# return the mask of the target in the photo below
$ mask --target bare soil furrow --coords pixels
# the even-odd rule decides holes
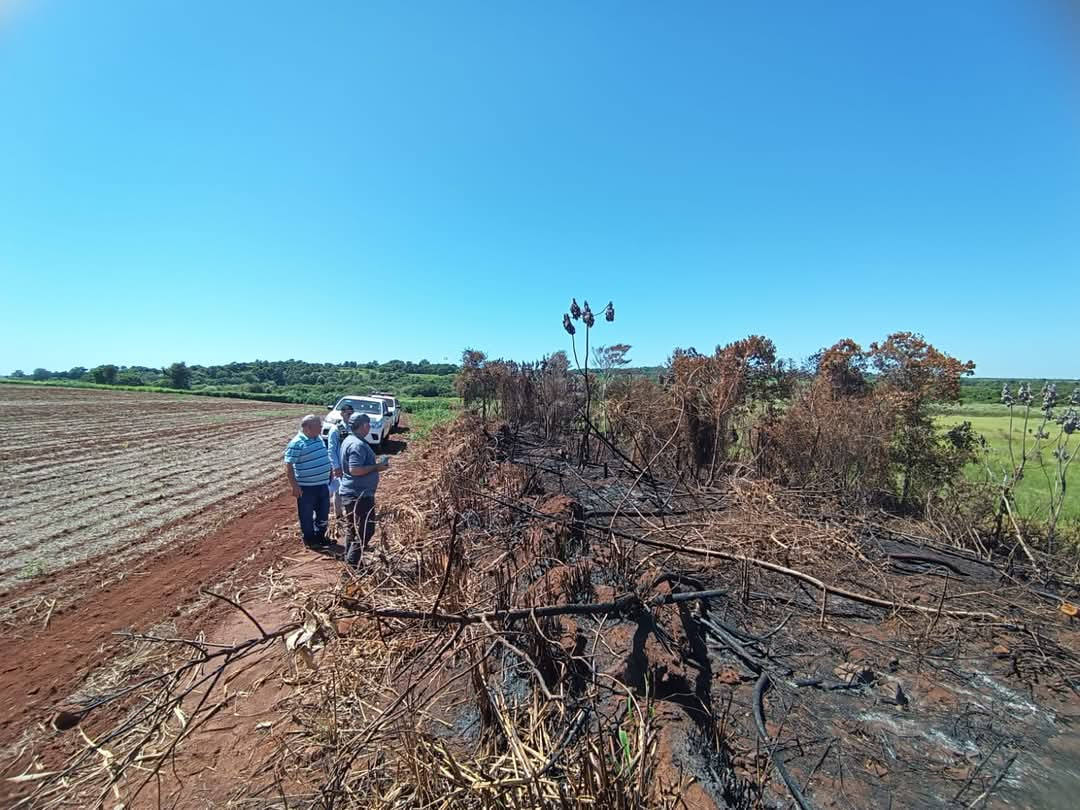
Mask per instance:
[[[100,466],[87,477],[81,470],[71,472],[62,468],[47,479],[35,478],[33,489],[20,489],[0,475],[0,486],[5,492],[20,494],[16,506],[0,515],[0,526],[25,518],[40,509],[48,509],[51,504],[64,502],[69,498],[68,494],[74,486],[83,489],[92,486],[94,494],[82,502],[84,508],[100,506],[116,500],[115,493],[127,491],[129,479],[136,475],[148,481],[157,481],[177,471],[190,469],[203,451],[191,452],[198,442],[162,450],[155,450],[146,455],[128,453],[122,464],[112,467]],[[287,440],[287,436],[278,438],[278,450],[267,449],[268,442],[263,432],[233,436],[231,452],[253,452],[250,462],[261,464],[280,456],[280,449]],[[169,459],[163,464],[149,464],[147,459],[152,460],[161,454]]]
[[[310,407],[160,394],[0,385],[0,490],[7,496],[0,504],[0,588],[20,590],[49,580],[53,574],[92,559],[108,561],[107,568],[169,542],[179,542],[218,519],[225,504],[243,504],[270,491],[280,471],[282,449]]]
[[[122,432],[108,430],[109,420],[98,424],[80,422],[80,436],[84,432],[96,438],[78,442],[75,446],[99,463],[111,457],[125,455],[133,444],[142,447],[155,447],[155,441],[163,438],[158,425]],[[50,458],[58,453],[69,452],[73,445],[72,437],[58,433],[35,436],[32,442],[9,441],[3,444],[0,459],[17,471],[25,466],[27,472],[48,468],[53,462]],[[217,437],[226,437],[235,432],[272,429],[279,425],[295,426],[295,419],[278,417],[271,420],[238,416],[235,420],[216,417],[208,421],[178,426],[170,425],[167,434],[168,446],[181,443],[177,440],[188,436],[195,443]],[[114,448],[103,453],[97,452],[99,448]],[[20,463],[20,459],[25,459],[25,465]]]
[[[198,509],[278,477],[279,471],[273,467],[254,467],[245,460],[220,469],[184,486],[177,486],[176,481],[192,477],[182,471],[170,477],[165,485],[143,490],[121,511],[109,516],[100,508],[82,512],[77,523],[47,524],[42,533],[35,533],[32,529],[16,537],[0,536],[0,547],[5,553],[5,563],[0,565],[0,586],[6,576],[24,570],[28,562],[40,560],[42,550],[47,549],[50,560],[60,555],[72,562],[113,545],[134,542],[142,530],[158,528],[160,514],[185,516]],[[67,556],[70,550],[86,546],[88,552]],[[50,569],[56,566],[48,563]]]

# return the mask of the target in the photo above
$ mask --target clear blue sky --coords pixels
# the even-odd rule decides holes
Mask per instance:
[[[1080,377],[1080,31],[1064,0],[964,0],[921,2],[377,2],[0,0],[0,370],[267,359],[457,359],[465,345],[520,360],[568,346],[559,322],[572,294],[598,305],[615,300],[619,319],[597,331],[599,343],[631,342],[636,363],[660,363],[676,345],[704,350],[754,332],[771,336],[784,356],[800,358],[845,336],[867,343],[897,329],[914,330],[990,375]]]

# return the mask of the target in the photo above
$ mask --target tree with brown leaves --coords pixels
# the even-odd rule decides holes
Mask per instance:
[[[869,352],[870,363],[878,375],[877,384],[896,404],[898,416],[893,449],[894,457],[901,470],[900,506],[906,507],[911,504],[913,482],[920,481],[926,486],[932,486],[957,473],[963,462],[962,454],[953,453],[939,442],[930,412],[930,404],[937,402],[954,402],[960,399],[960,378],[974,373],[975,365],[972,361],[961,361],[941,351],[925,340],[922,335],[910,332],[895,332],[880,343],[872,343]]]

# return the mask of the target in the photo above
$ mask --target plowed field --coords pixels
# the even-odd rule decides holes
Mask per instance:
[[[57,575],[70,568],[89,569],[103,579],[117,574],[131,558],[204,535],[237,511],[284,491],[278,483],[283,446],[296,431],[299,418],[312,407],[190,396],[111,391],[0,385],[0,492],[0,588],[6,608],[40,591],[61,588],[65,578]]]

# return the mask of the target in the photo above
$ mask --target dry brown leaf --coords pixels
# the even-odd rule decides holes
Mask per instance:
[[[872,759],[868,759],[865,764],[866,770],[879,778],[882,778],[888,774],[889,770],[881,763]]]

